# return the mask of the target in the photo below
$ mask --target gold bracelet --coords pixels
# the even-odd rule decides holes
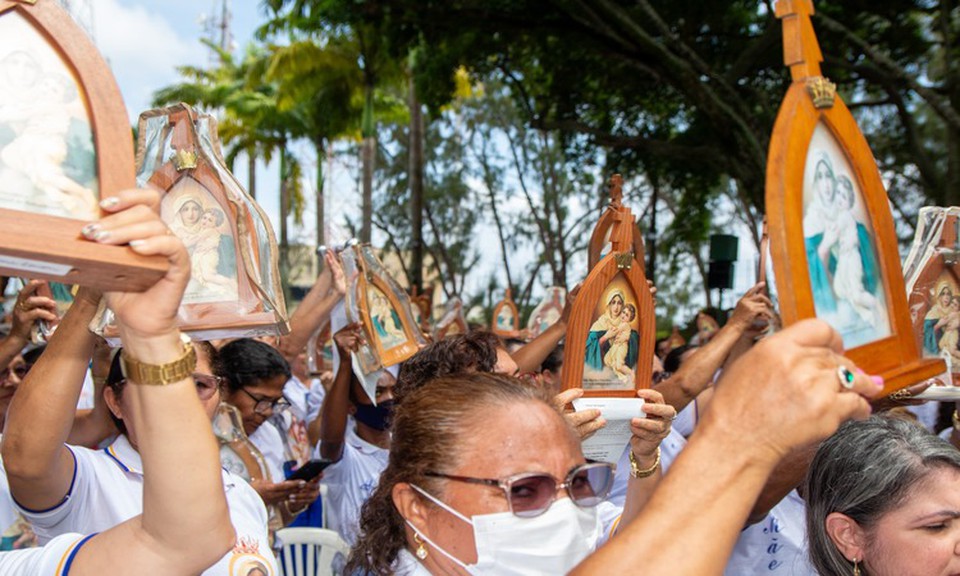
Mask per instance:
[[[652,475],[660,466],[661,454],[660,446],[656,451],[656,455],[654,463],[649,468],[642,470],[639,467],[633,452],[632,449],[629,454],[629,459],[631,468],[630,473],[631,477],[638,479],[646,478]]]
[[[129,356],[125,347],[121,352],[121,370],[125,379],[134,384],[143,385],[166,385],[178,382],[190,377],[194,370],[197,362],[196,352],[189,337],[181,333],[181,342],[183,346],[183,353],[177,360],[163,364],[157,365],[143,363]]]

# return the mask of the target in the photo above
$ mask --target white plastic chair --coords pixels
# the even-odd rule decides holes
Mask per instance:
[[[280,558],[281,562],[280,571],[282,576],[334,576],[333,566],[338,554],[342,554],[345,559],[350,550],[348,545],[337,532],[323,528],[301,527],[280,529],[276,533],[276,539],[281,548]]]

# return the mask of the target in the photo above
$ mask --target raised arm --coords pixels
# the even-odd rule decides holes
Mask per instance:
[[[875,396],[882,388],[865,376],[855,376],[852,389],[845,389],[838,377],[838,366],[854,367],[838,353],[843,348],[838,334],[822,321],[811,320],[798,323],[756,346],[724,375],[713,403],[697,430],[637,519],[572,572],[574,576],[626,573],[642,565],[646,573],[657,574],[721,574],[751,508],[772,469],[795,447],[808,445],[833,433],[846,418],[867,416],[871,410],[864,396]]]
[[[88,363],[94,347],[95,336],[88,331],[88,324],[96,313],[99,297],[97,293],[82,288],[50,338],[47,347],[20,385],[9,407],[2,444],[2,455],[12,495],[19,504],[28,509],[45,510],[57,505],[66,497],[72,482],[75,464],[72,454],[64,445],[71,431]]]
[[[711,384],[716,373],[723,365],[730,353],[745,334],[753,328],[755,321],[769,319],[772,313],[772,305],[767,297],[762,294],[764,283],[759,283],[750,289],[738,303],[730,319],[707,344],[701,347],[687,360],[681,366],[679,370],[668,379],[655,387],[663,395],[666,402],[681,411]]]
[[[579,284],[568,293],[560,319],[550,326],[534,339],[519,349],[511,355],[518,367],[520,373],[538,372],[542,363],[557,346],[566,334],[567,326],[573,303],[580,290]]]
[[[342,457],[350,401],[349,397],[351,384],[352,370],[351,357],[363,341],[362,327],[358,322],[344,327],[334,335],[334,342],[337,348],[339,359],[339,366],[331,388],[324,398],[320,414],[320,430],[319,451],[322,458],[336,461]]]
[[[19,292],[11,314],[11,328],[9,334],[0,340],[0,367],[5,367],[18,355],[29,342],[31,329],[34,323],[39,320],[52,321],[56,320],[56,304],[52,299],[36,294],[43,282],[37,281],[31,281],[25,286]]]
[[[158,205],[157,193],[148,191],[131,191],[120,194],[116,202],[105,202],[107,210],[118,212],[99,221],[100,229],[109,233],[103,243],[127,244],[139,254],[167,256],[170,267],[165,277],[143,293],[106,293],[107,305],[114,311],[124,348],[124,363],[131,380],[124,393],[130,399],[130,418],[137,423],[139,448],[144,470],[143,514],[92,538],[79,552],[71,568],[71,574],[140,574],[146,566],[152,574],[197,574],[225,554],[235,540],[224,493],[217,445],[208,419],[201,406],[191,377],[168,383],[140,381],[130,372],[133,362],[156,366],[183,360],[187,375],[192,371],[186,346],[182,343],[175,318],[190,272],[190,260],[182,243],[168,231],[154,212],[141,204]]]
[[[95,345],[91,365],[91,374],[94,390],[94,407],[90,409],[78,410],[75,417],[73,426],[67,440],[68,444],[77,446],[96,447],[104,440],[119,432],[109,415],[109,410],[103,398],[103,393],[112,357],[112,350],[104,339],[98,338]]]
[[[344,296],[346,289],[342,268],[335,254],[329,249],[325,254],[326,267],[290,318],[291,332],[280,339],[278,349],[290,363],[303,350],[311,335],[329,321],[331,311]]]

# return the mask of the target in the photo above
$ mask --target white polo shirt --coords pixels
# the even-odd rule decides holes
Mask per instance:
[[[18,507],[23,515],[33,526],[40,542],[45,543],[57,536],[69,533],[94,533],[104,531],[142,513],[143,509],[143,489],[142,460],[125,436],[121,435],[106,449],[96,451],[80,447],[67,446],[75,457],[75,474],[69,491],[63,502],[46,511],[33,511]],[[277,575],[276,561],[270,548],[267,529],[268,516],[262,499],[243,479],[223,470],[223,483],[231,519],[237,535],[237,543],[233,550],[202,574],[209,576],[246,576],[251,569],[260,566],[268,576]]]
[[[70,533],[55,538],[42,547],[23,550],[0,552],[0,574],[7,576],[66,576],[78,551],[92,536]]]
[[[356,542],[359,530],[359,518],[362,505],[372,494],[378,485],[381,474],[387,466],[389,451],[368,443],[357,436],[354,429],[355,423],[351,417],[347,423],[347,427],[341,460],[326,469],[321,483],[328,487],[327,497],[323,500],[328,516],[328,527],[338,532],[349,545],[353,546]]]

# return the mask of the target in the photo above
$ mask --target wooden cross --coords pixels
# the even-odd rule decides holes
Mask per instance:
[[[775,9],[776,16],[782,20],[784,53],[784,64],[790,68],[794,82],[821,76],[820,64],[823,60],[811,19],[814,9],[812,0],[778,0]]]
[[[614,174],[609,181],[610,189],[611,205],[615,207],[621,206],[623,193],[622,194],[623,179],[620,174]]]

